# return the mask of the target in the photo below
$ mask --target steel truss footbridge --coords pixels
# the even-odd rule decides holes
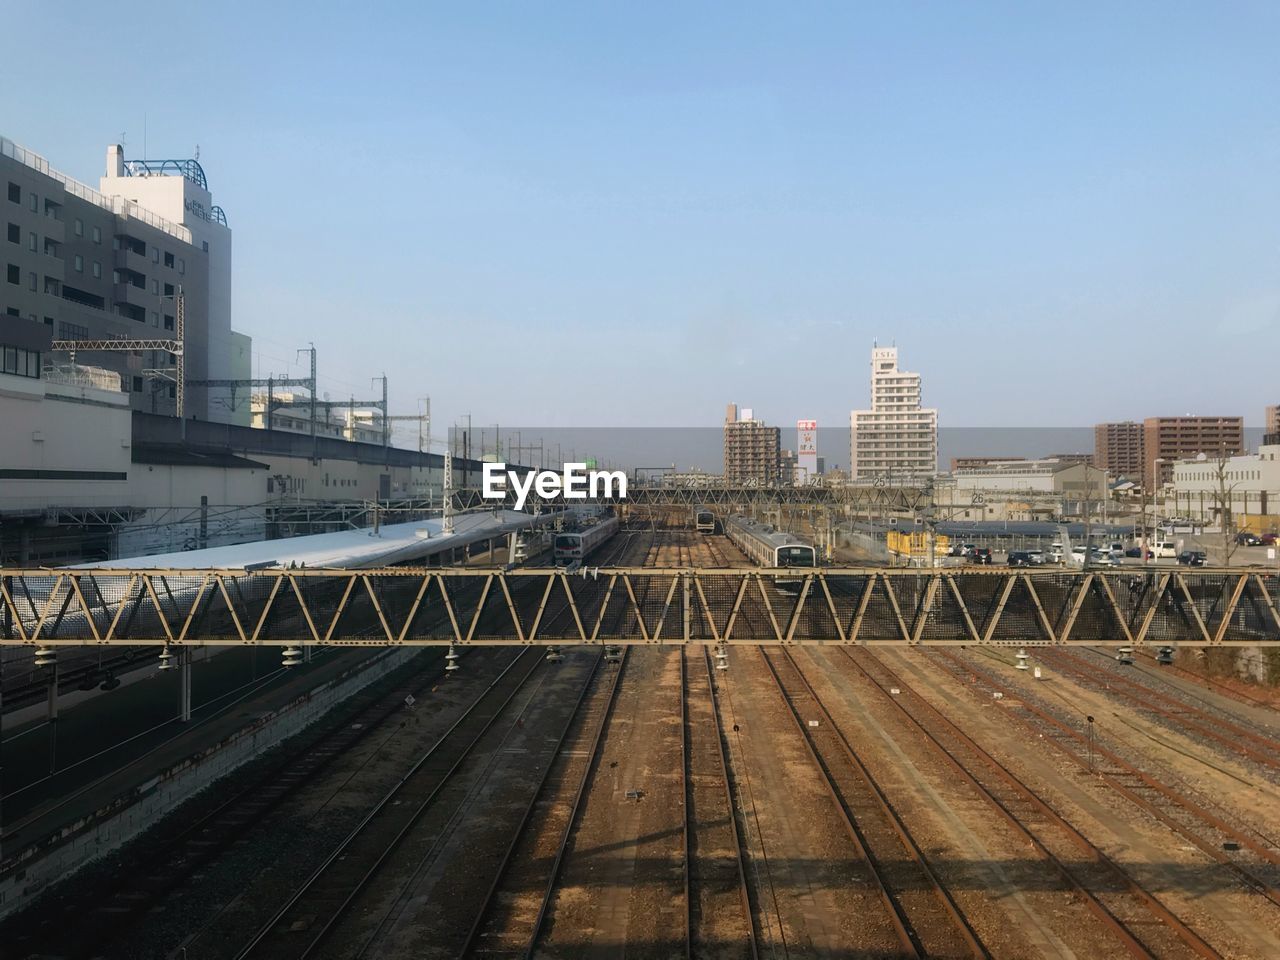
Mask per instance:
[[[1280,646],[1280,576],[1274,570],[1142,568],[1083,571],[1000,569],[933,570],[837,568],[808,570],[668,568],[396,568],[365,570],[0,569],[0,643],[11,645],[157,644],[310,645],[381,646],[467,644],[879,644]]]

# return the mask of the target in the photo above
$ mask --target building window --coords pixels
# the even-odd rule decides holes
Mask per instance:
[[[151,324],[154,328],[159,326],[159,315],[157,311],[151,311]]]
[[[74,257],[74,269],[78,272],[83,272],[83,259],[81,255],[77,254]]]
[[[185,275],[185,258],[178,258],[178,271],[180,275]]]
[[[164,317],[164,329],[170,331],[174,331],[175,325],[174,316],[166,314]]]
[[[9,223],[7,230],[7,237],[8,241],[17,244],[21,244],[21,232],[20,228],[17,224]]]
[[[20,317],[20,311],[15,307],[9,307],[5,309],[7,316]]]
[[[43,319],[45,325],[52,328],[54,325],[54,321],[52,317],[45,316]]]
[[[93,261],[92,266],[92,274],[94,278],[101,279],[102,275],[102,269],[100,261]]]
[[[33,212],[38,212],[39,206],[39,201],[36,193],[32,192],[30,196],[30,210]]]
[[[20,270],[18,266],[10,264],[7,269],[7,278],[8,282],[15,285],[20,284]]]
[[[88,328],[85,326],[65,321],[60,321],[58,325],[59,333],[59,339],[70,340],[88,339]]]
[[[21,202],[21,189],[19,185],[10,181],[8,184],[8,198],[10,202],[19,203]]]
[[[151,293],[154,295],[158,295],[159,293],[158,281],[155,279],[151,279]]]
[[[175,289],[173,284],[166,283],[164,286],[164,295],[167,297],[171,297],[175,295]]]
[[[36,233],[32,232],[29,234],[28,247],[31,252],[36,252],[38,248],[38,238]]]
[[[35,292],[38,288],[38,278],[36,272],[29,272],[29,289]]]
[[[78,218],[75,218],[74,223],[74,232],[77,237],[82,237],[84,232],[84,225],[82,219]]]
[[[61,281],[57,278],[46,276],[44,279],[44,293],[55,296],[61,296]]]
[[[202,250],[207,253],[209,249],[207,241],[202,241]],[[34,204],[32,209],[35,209]]]
[[[101,244],[101,231],[100,227],[96,225],[92,227],[92,239],[95,244]]]
[[[168,268],[173,268],[175,264],[175,258],[173,253],[169,252],[164,252],[164,266]]]
[[[6,346],[1,349],[3,355],[0,361],[3,365],[3,372],[10,375],[32,378],[39,378],[40,368],[40,353],[15,347]]]
[[[141,376],[134,376],[132,379],[133,392],[142,392],[142,380]]]

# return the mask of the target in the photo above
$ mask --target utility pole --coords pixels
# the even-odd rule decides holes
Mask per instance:
[[[453,486],[453,477],[452,454],[447,448],[444,454],[443,465],[442,492],[443,496],[443,512],[442,517],[444,534],[453,534],[453,508],[452,504]]]
[[[312,341],[305,350],[298,350],[295,356],[304,352],[309,353],[310,365],[310,435],[312,439],[312,460],[317,460],[317,357],[315,345]]]
[[[390,434],[390,430],[388,418],[389,413],[388,404],[388,380],[385,373],[379,377],[371,378],[371,383],[375,383],[381,380],[382,388],[382,393],[381,408],[383,424],[383,445],[384,449],[389,447]]]

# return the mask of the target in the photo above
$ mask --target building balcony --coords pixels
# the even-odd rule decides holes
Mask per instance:
[[[139,287],[129,283],[115,283],[113,287],[113,297],[117,302],[145,308],[155,308],[157,299],[146,291],[145,287]]]
[[[115,251],[114,264],[115,268],[121,270],[128,270],[141,275],[145,277],[147,273],[154,265],[145,255],[124,247]]]

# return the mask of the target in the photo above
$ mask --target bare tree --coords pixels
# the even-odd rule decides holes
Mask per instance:
[[[1226,457],[1220,457],[1215,460],[1214,477],[1215,484],[1212,494],[1220,525],[1222,541],[1222,553],[1223,565],[1229,567],[1232,557],[1239,545],[1236,541],[1233,518],[1233,496],[1238,483],[1229,483],[1228,479],[1230,460]]]

